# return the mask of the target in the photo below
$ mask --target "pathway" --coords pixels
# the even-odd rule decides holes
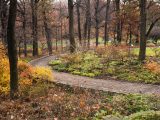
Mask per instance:
[[[124,94],[131,93],[140,93],[145,94],[160,95],[160,85],[155,85],[139,83],[132,83],[123,81],[111,80],[107,80],[91,78],[74,75],[68,73],[56,72],[54,70],[53,74],[55,79],[54,81],[57,83],[65,84],[67,85],[76,86],[80,87],[93,89],[107,91],[119,93],[126,93]],[[35,66],[43,66],[48,67],[49,60],[50,61],[55,59],[55,56],[46,56],[32,61],[29,63]]]

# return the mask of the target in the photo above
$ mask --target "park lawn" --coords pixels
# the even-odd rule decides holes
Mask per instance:
[[[150,110],[159,111],[160,99],[158,96],[150,96],[130,94],[126,95],[122,94],[118,94],[99,91],[89,89],[75,88],[58,84],[47,83],[45,84],[40,84],[33,86],[28,89],[21,92],[19,99],[14,100],[10,100],[5,96],[1,96],[0,109],[0,119],[37,119],[42,120],[46,119],[65,120],[102,120],[103,117],[107,115],[114,115],[122,117],[126,116],[142,111],[148,111]]]
[[[146,56],[156,56],[156,52],[155,51],[159,52],[160,54],[160,47],[158,48],[153,48],[155,47],[151,48],[153,47],[147,47],[146,50]],[[133,48],[133,51],[132,49],[133,54],[137,55],[138,57],[139,53],[139,48]]]

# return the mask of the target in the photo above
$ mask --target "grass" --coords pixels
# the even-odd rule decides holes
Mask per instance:
[[[146,50],[146,56],[156,56],[155,51],[156,51],[160,52],[160,47],[158,48],[147,47]],[[134,48],[133,50],[133,54],[137,55],[138,57],[139,53],[139,48]]]

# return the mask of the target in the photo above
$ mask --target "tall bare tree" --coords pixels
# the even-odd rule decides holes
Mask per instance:
[[[105,33],[104,38],[104,44],[105,46],[109,38],[109,36],[108,31],[109,33],[108,28],[108,24],[109,12],[110,4],[110,0],[107,0],[106,10],[105,23],[105,31],[104,35]]]
[[[0,15],[1,27],[1,31],[2,41],[5,45],[7,42],[7,28],[8,14],[8,4],[9,0],[0,0]]]
[[[32,26],[33,34],[32,32],[33,36],[33,56],[37,56],[38,54],[38,29],[37,31],[38,27],[38,22],[37,24],[38,21],[37,16],[38,4],[39,0],[31,0],[32,15]]]
[[[15,23],[16,19],[17,5],[17,0],[10,0],[9,15],[8,21],[7,34],[8,48],[8,52],[10,67],[10,94],[11,98],[15,98],[13,97],[15,96],[17,91],[18,91],[18,76],[17,61],[18,63],[17,52],[16,42],[15,35]]]
[[[74,35],[74,15],[73,17],[74,14],[73,13],[74,9],[73,0],[68,0],[68,6],[69,20],[69,33],[70,47],[70,51],[71,53],[75,52],[76,48],[76,45]]]
[[[116,28],[117,40],[120,44],[121,40],[121,31],[122,33],[121,26],[120,13],[120,0],[115,0],[116,9],[117,21],[116,25],[117,23]]]
[[[80,45],[82,45],[82,41],[81,30],[81,19],[80,8],[81,0],[76,0],[77,5],[76,6],[77,11],[76,9],[77,13],[77,17],[78,25],[77,23],[78,27],[77,25],[78,29],[78,33],[79,41]]]
[[[140,61],[144,61],[146,56],[146,5],[147,1],[145,0],[140,0],[140,44],[139,59]]]
[[[99,42],[99,15],[98,17],[99,9],[99,0],[96,0],[95,7],[95,23],[96,21],[95,25],[96,24],[95,28],[96,34],[96,46],[98,46]]]

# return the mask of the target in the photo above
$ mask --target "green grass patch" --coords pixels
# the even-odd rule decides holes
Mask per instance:
[[[139,82],[156,84],[160,84],[160,76],[159,74],[149,70],[142,64],[135,58],[134,57],[130,58],[127,56],[123,56],[123,58],[122,60],[122,56],[116,57],[119,55],[115,54],[117,55],[112,54],[112,59],[111,56],[107,56],[99,55],[95,52],[80,52],[78,53],[72,54],[63,56],[57,60],[54,60],[49,63],[50,67],[51,65],[53,69],[62,72],[66,72],[71,73],[77,75],[91,77],[100,77],[104,76],[105,77],[110,76],[117,79],[118,80],[124,80],[132,82]]]
[[[146,50],[146,56],[157,56],[158,53],[160,56],[160,47],[158,48],[153,48],[155,47],[151,48],[153,47],[147,47]],[[139,54],[139,48],[133,48],[132,52],[134,52],[132,53],[138,56]]]

